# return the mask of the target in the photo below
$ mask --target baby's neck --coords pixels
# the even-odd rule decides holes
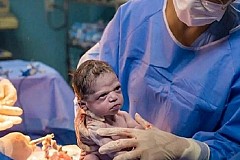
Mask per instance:
[[[107,115],[109,116],[104,116],[105,118],[105,122],[111,125],[113,123],[117,120],[116,119],[115,115]]]
[[[112,115],[100,116],[92,112],[88,109],[88,110],[85,111],[86,115],[90,116],[92,118],[100,121],[104,121],[108,123],[112,123],[116,121],[116,119],[115,115]]]

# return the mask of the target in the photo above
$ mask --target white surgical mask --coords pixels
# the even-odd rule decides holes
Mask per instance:
[[[233,1],[229,0],[229,2],[225,4],[219,4],[215,3],[205,0],[173,0],[173,2],[175,9],[177,15],[179,19],[187,25],[190,26],[202,26],[208,24],[210,24],[215,21],[220,21],[224,14],[228,5]]]

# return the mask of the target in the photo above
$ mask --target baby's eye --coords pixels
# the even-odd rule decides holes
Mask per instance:
[[[121,90],[121,86],[117,86],[115,89],[115,91],[120,92]]]
[[[107,93],[103,93],[105,94],[101,94],[98,98],[99,99],[104,99],[107,95]]]

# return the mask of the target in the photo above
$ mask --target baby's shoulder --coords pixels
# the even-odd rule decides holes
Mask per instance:
[[[124,111],[120,111],[115,115],[118,116],[130,116],[128,112]]]

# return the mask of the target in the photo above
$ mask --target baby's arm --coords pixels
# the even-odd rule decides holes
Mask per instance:
[[[96,133],[97,129],[101,128],[105,128],[114,127],[104,122],[96,120],[90,120],[92,121],[88,121],[87,128],[88,126],[89,136],[90,136],[92,141],[98,146],[101,146],[111,141],[115,140],[115,138],[111,137],[104,137],[100,136]],[[113,154],[102,155],[99,153],[93,152],[95,153],[91,153],[96,155],[98,156],[100,160],[112,160],[114,156],[114,152]]]
[[[91,138],[92,141],[99,146],[101,146],[113,140],[111,137],[104,137],[100,136],[96,133],[97,129],[102,128],[107,128],[114,127],[106,123],[99,121],[95,121],[93,126],[92,126],[88,128],[89,130],[89,134]]]

